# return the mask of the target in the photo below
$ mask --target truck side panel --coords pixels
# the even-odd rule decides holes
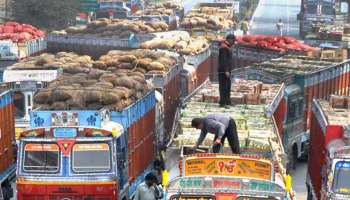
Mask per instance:
[[[320,125],[318,122],[317,118],[315,116],[313,112],[311,116],[310,137],[310,147],[309,154],[308,167],[308,171],[311,181],[312,186],[317,197],[317,199],[320,199],[320,193],[322,185],[322,179],[321,175],[322,171],[322,167],[325,162],[325,139],[324,134]]]
[[[287,108],[287,104],[285,99],[283,98],[280,103],[273,115],[274,121],[275,119],[276,124],[279,134],[282,134],[283,132],[283,128],[286,112]],[[281,137],[282,139],[282,136]]]
[[[0,176],[2,172],[3,172],[14,163],[12,143],[14,139],[15,135],[14,119],[13,100],[10,92],[8,91],[3,93],[2,93],[0,97],[0,131]]]

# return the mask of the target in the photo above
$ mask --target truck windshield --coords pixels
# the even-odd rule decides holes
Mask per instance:
[[[336,193],[346,194],[350,194],[350,161],[338,161],[335,166],[333,185],[333,191]]]
[[[58,172],[59,168],[59,157],[60,153],[58,145],[54,144],[45,144],[33,143],[29,143],[25,145],[24,149],[23,166],[23,170],[27,172],[41,172],[45,173],[50,172],[48,173]]]
[[[73,146],[73,150],[72,167],[73,171],[77,173],[100,172],[107,172],[111,170],[111,154],[110,147],[108,144],[104,143],[78,143]]]

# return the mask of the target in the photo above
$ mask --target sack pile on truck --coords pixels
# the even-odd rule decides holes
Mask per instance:
[[[89,62],[90,65],[83,66],[84,71],[68,71],[63,68],[64,73],[54,81],[49,84],[47,88],[38,91],[34,97],[35,107],[40,107],[44,109],[51,110],[80,109],[99,109],[103,107],[109,107],[110,109],[121,110],[130,105],[150,91],[151,86],[147,82],[143,74],[142,73],[130,70],[117,71],[113,72],[93,68],[92,66],[93,62]]]
[[[9,67],[8,69],[13,70],[49,70],[62,69],[64,73],[74,74],[81,73],[87,73],[93,65],[93,61],[90,56],[85,55],[83,56],[70,52],[69,53],[65,52],[60,52],[56,54],[43,53],[39,56],[31,57],[25,60],[23,60]]]
[[[23,42],[30,41],[30,40],[42,37],[45,35],[45,32],[31,25],[27,24],[22,24],[15,22],[6,22],[2,24],[0,24],[0,40],[10,40],[13,42]]]
[[[55,31],[51,34],[67,35],[65,34],[72,35],[87,35],[103,37],[114,37],[123,38],[128,37],[131,33],[138,34],[145,34],[150,33],[168,31],[168,26],[165,22],[161,21],[145,21],[139,20],[117,19],[112,19],[102,18],[96,20],[85,26],[71,26],[64,30],[60,31]]]
[[[168,15],[168,16],[172,15],[174,10],[177,11],[179,11],[184,8],[183,7],[179,5],[169,2],[165,2],[167,3],[159,4],[154,4],[150,5],[143,11],[141,10],[136,12],[135,15],[143,15],[141,14],[148,15]]]
[[[296,51],[305,52],[309,52],[311,53],[319,51],[319,48],[312,47],[292,37],[288,36],[283,36],[261,35],[245,35],[243,36],[237,36],[236,41],[237,45],[254,48],[271,50],[283,53],[288,52]]]
[[[150,50],[138,49],[140,50],[124,51],[114,50],[109,52],[105,55],[101,56],[98,60],[93,63],[93,67],[97,69],[106,70],[113,72],[124,70],[132,70],[136,72],[140,72],[142,74],[163,74],[168,72],[170,68],[177,64],[177,60],[163,52],[158,52]]]
[[[158,49],[175,50],[177,53],[185,55],[195,55],[201,52],[209,47],[209,44],[207,40],[203,37],[198,37],[196,38],[177,36],[176,35],[170,38],[155,38],[151,40],[145,42],[140,45],[140,48],[147,49]]]
[[[201,28],[205,28],[209,30],[212,30],[217,31],[222,30],[231,29],[234,23],[230,20],[226,19],[223,17],[213,15],[209,15],[201,13],[190,12],[189,14],[185,16],[185,17],[181,23],[181,27],[186,29]]]
[[[232,18],[232,8],[230,7],[216,7],[206,6],[202,6],[201,8],[200,6],[199,12],[205,14],[210,15],[214,15],[223,17],[228,18]]]

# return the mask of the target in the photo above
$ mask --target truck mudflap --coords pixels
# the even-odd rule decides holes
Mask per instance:
[[[176,178],[169,182],[168,186],[166,190],[166,199],[170,199],[178,197],[179,194],[182,197],[188,195],[188,196],[219,197],[230,195],[230,197],[235,199],[241,197],[275,197],[281,199],[293,199],[284,188],[284,187],[269,180],[247,179],[235,177],[205,176],[197,176],[193,177],[182,177]]]

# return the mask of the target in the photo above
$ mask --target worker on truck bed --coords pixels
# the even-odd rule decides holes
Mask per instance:
[[[226,40],[220,45],[219,54],[218,78],[219,82],[220,104],[221,107],[227,107],[231,105],[231,100],[230,96],[231,90],[231,73],[233,65],[233,57],[231,48],[234,44],[235,42],[235,38],[234,34],[230,34],[226,36]]]
[[[208,132],[215,135],[213,147],[213,152],[218,153],[224,144],[226,137],[228,141],[232,151],[232,153],[238,154],[240,153],[240,149],[237,131],[236,124],[234,120],[230,116],[223,114],[211,114],[206,117],[202,118],[194,118],[192,121],[192,127],[197,129],[201,129],[200,137],[199,137],[197,142],[193,149],[197,149],[201,145],[205,138]]]

